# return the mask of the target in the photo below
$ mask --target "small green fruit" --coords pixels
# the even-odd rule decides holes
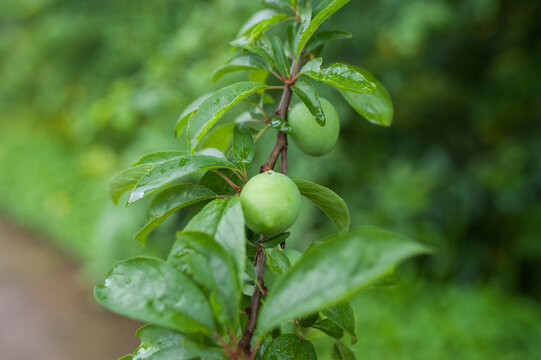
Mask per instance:
[[[288,229],[295,221],[299,214],[301,206],[301,195],[295,183],[287,176],[273,171],[269,171],[258,175],[250,179],[243,188],[240,197],[241,204],[246,224],[250,229],[259,234],[268,235],[273,235],[278,234]]]
[[[326,118],[326,122],[324,126],[320,126],[316,121],[307,107],[302,103],[297,104],[289,113],[288,121],[296,133],[291,136],[299,148],[306,154],[314,156],[321,156],[330,152],[334,147],[338,139],[340,126],[337,112],[333,105],[326,99],[320,98],[321,105]]]

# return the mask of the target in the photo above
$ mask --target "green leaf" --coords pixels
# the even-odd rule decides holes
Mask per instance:
[[[236,169],[232,163],[225,159],[213,156],[205,155],[182,155],[175,156],[155,166],[140,179],[132,190],[128,203],[130,205],[139,200],[163,188],[172,182],[187,175],[200,171],[223,168],[232,169]]]
[[[189,119],[199,111],[199,107],[202,102],[209,97],[213,93],[209,93],[201,96],[188,105],[183,111],[180,116],[175,127],[175,137],[179,137]]]
[[[326,7],[315,16],[311,21],[308,27],[303,32],[298,43],[296,56],[299,57],[304,47],[312,35],[323,22],[342,7],[350,1],[348,0],[335,0]]]
[[[320,57],[309,62],[301,69],[300,73],[308,76],[314,79],[328,84],[339,89],[360,93],[374,94],[376,90],[376,84],[365,77],[365,75],[357,70],[357,68],[347,64],[340,63],[336,63],[326,68],[322,69],[321,68],[322,61]]]
[[[343,342],[336,340],[333,346],[332,359],[333,360],[356,360],[356,357],[353,351],[342,343]]]
[[[236,163],[240,166],[245,169],[249,166],[254,156],[255,150],[255,145],[253,137],[249,127],[243,123],[235,126],[233,136],[233,157]]]
[[[278,36],[274,36],[271,40],[273,51],[274,56],[276,63],[277,68],[280,73],[285,76],[289,76],[290,63],[285,53],[282,41]]]
[[[135,239],[144,244],[149,233],[166,219],[170,215],[180,209],[200,201],[215,198],[216,194],[211,190],[203,186],[190,184],[178,184],[163,191],[157,194],[153,199],[150,206],[146,224],[138,232],[135,236]]]
[[[255,39],[262,35],[263,34],[269,29],[275,25],[285,20],[290,19],[289,15],[283,14],[277,14],[264,20],[260,22],[255,26],[252,29],[250,33],[250,39]]]
[[[312,17],[312,9],[309,1],[302,1],[300,6],[298,8],[298,12],[300,20],[300,23],[297,29],[297,32],[294,39],[292,49],[297,59],[299,54],[300,54],[303,48],[299,48],[299,43],[301,40],[303,34],[308,28],[310,24]]]
[[[201,139],[220,118],[234,105],[248,96],[267,87],[266,85],[253,82],[241,82],[223,88],[213,93],[200,104],[198,112],[189,119],[186,125],[186,133],[190,143],[190,148],[193,154],[198,143]]]
[[[224,152],[229,148],[233,134],[233,130],[237,123],[228,123],[221,125],[217,126],[209,133],[203,139],[200,144],[200,148],[214,148]]]
[[[348,39],[352,37],[352,34],[348,32],[336,30],[331,30],[329,31],[323,31],[316,34],[308,41],[305,47],[305,51],[306,53],[310,52],[329,41],[343,39]]]
[[[261,245],[266,248],[273,248],[285,241],[290,235],[290,232],[284,232],[284,233],[272,236],[262,241]]]
[[[164,161],[172,157],[186,154],[186,152],[180,151],[162,151],[160,152],[156,152],[145,155],[138,160],[128,168],[115,175],[110,182],[109,187],[109,193],[115,204],[117,204],[120,197],[123,193],[133,188],[141,178],[153,168]]]
[[[270,71],[271,69],[268,63],[265,59],[260,56],[251,54],[246,54],[237,57],[229,61],[227,64],[223,65],[216,69],[212,75],[212,82],[214,83],[223,76],[229,73],[240,71],[261,69],[265,70]]]
[[[276,7],[280,9],[290,9],[290,2],[287,0],[263,0],[263,4],[264,3],[267,5]]]
[[[343,329],[330,319],[321,319],[311,326],[312,327],[319,330],[332,337],[338,339],[342,337],[343,335]]]
[[[110,196],[115,204],[118,204],[118,201],[123,193],[133,188],[138,181],[149,171],[155,166],[152,164],[141,164],[126,169],[115,175],[111,180],[109,184],[109,192]]]
[[[345,331],[351,336],[351,344],[357,343],[357,339],[355,331],[355,319],[354,310],[348,302],[344,303],[330,307],[322,311],[322,314],[326,316],[338,326]]]
[[[304,316],[347,299],[373,283],[393,269],[402,261],[413,256],[429,252],[425,246],[388,231],[372,227],[365,227],[346,234],[334,236],[310,246],[300,261],[284,276],[279,278],[270,289],[269,294],[262,307],[258,321],[257,333],[261,335],[273,329],[284,321]]]
[[[280,275],[284,275],[288,270],[291,266],[290,262],[288,258],[282,251],[275,247],[276,248],[266,248],[264,251],[268,258],[268,263],[269,267],[275,274]]]
[[[216,359],[222,359],[222,354],[221,349],[199,344],[193,341],[186,336],[173,331],[150,324],[140,327],[136,334],[141,339],[141,344],[133,356],[133,360],[187,360],[195,358]]]
[[[193,251],[200,255],[205,257],[208,268],[203,269],[203,273],[196,273],[197,269],[192,268],[192,273],[195,277],[204,279],[203,283],[208,284],[209,296],[212,308],[216,317],[225,329],[235,330],[238,323],[241,288],[239,279],[241,278],[232,257],[226,251],[214,238],[205,233],[192,231],[178,232],[176,240],[169,255],[168,262],[174,265],[179,270],[183,271],[186,265],[186,253]]]
[[[319,318],[319,312],[314,312],[316,313],[310,314],[308,315],[299,319],[299,325],[306,328],[311,327]]]
[[[117,359],[118,360],[131,360],[133,359],[133,355],[132,354],[129,354],[125,355]]]
[[[232,195],[236,193],[236,190],[214,171],[207,171],[200,181],[200,184],[208,188],[209,188],[217,194],[222,195]],[[238,186],[242,186],[244,184],[236,174],[232,170],[224,169],[219,171],[226,176]]]
[[[276,115],[272,115],[272,117],[268,124],[269,126],[270,127],[282,132],[292,135],[294,135],[296,131],[292,128],[290,124],[280,117]]]
[[[206,205],[198,214],[193,217],[187,225],[184,230],[189,231],[200,231],[206,233],[214,238],[217,242],[221,244],[224,248],[234,259],[241,284],[245,263],[245,228],[244,219],[238,196],[215,200]]]
[[[259,37],[254,39],[248,36],[241,37],[229,43],[231,46],[238,47],[247,51],[251,52],[260,56],[267,60],[271,66],[274,64],[274,61],[272,45],[270,41],[266,35],[262,34]]]
[[[263,360],[316,360],[317,358],[314,347],[309,341],[302,339],[297,335],[293,334],[286,334],[277,337],[269,344],[263,356]]]
[[[319,96],[315,88],[310,81],[304,78],[299,78],[296,83],[292,88],[292,90],[307,107],[314,117],[316,121],[320,126],[324,126],[326,121],[325,115],[322,108],[320,103]]]
[[[113,266],[106,278],[104,284],[95,287],[95,296],[99,303],[114,312],[139,321],[149,322],[185,333],[200,333],[211,334],[216,328],[211,308],[207,300],[195,283],[177,270],[171,265],[160,259],[140,257],[130,259],[120,262]]]
[[[301,179],[292,179],[298,187],[301,194],[313,203],[325,213],[329,217],[336,227],[339,233],[343,233],[349,231],[350,221],[350,215],[346,204],[342,198],[331,190],[325,187],[309,181]]]
[[[263,9],[253,14],[244,24],[239,32],[237,36],[238,37],[246,35],[254,30],[258,26],[262,25],[260,29],[268,26],[272,26],[274,21],[279,21],[280,17],[281,18],[287,17],[287,15],[279,13],[271,9]]]
[[[374,95],[357,93],[340,89],[338,90],[347,102],[352,106],[354,110],[370,122],[377,125],[390,126],[392,122],[394,113],[392,101],[388,92],[383,86],[372,74],[365,70],[357,67],[351,66],[353,68],[364,76],[369,81],[375,84],[376,89]]]

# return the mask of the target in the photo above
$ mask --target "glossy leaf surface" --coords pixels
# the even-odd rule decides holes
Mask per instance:
[[[113,312],[141,321],[154,323],[154,324],[186,333],[212,333],[216,328],[211,308],[207,300],[195,283],[172,266],[161,259],[140,257],[130,259],[120,262],[113,266],[106,278],[104,284],[95,287],[95,296],[99,303]]]
[[[209,93],[201,96],[188,105],[182,112],[179,118],[175,127],[175,137],[179,137],[191,116],[197,113],[200,105],[205,99],[209,97],[213,93]]]
[[[252,38],[248,36],[244,36],[234,40],[229,45],[240,48],[258,55],[266,59],[272,66],[274,63],[273,50],[269,39],[262,33],[258,38]]]
[[[319,330],[332,337],[337,339],[342,337],[343,335],[343,329],[330,319],[321,319],[311,326],[314,328]]]
[[[233,157],[236,163],[240,166],[245,169],[249,166],[254,156],[255,150],[255,145],[253,137],[249,127],[243,123],[235,126],[233,136]]]
[[[284,132],[291,135],[295,134],[295,131],[288,122],[276,115],[272,115],[272,117],[268,124],[271,128]]]
[[[159,193],[153,198],[150,206],[146,224],[138,232],[134,238],[144,244],[149,233],[166,219],[171,214],[182,208],[203,200],[214,198],[216,195],[213,191],[203,186],[190,184],[178,184]]]
[[[306,44],[313,34],[324,21],[346,4],[351,0],[335,0],[330,3],[315,16],[311,21],[308,27],[303,32],[298,43],[297,48],[297,57],[298,57]]]
[[[359,72],[356,68],[350,65],[341,63],[336,63],[326,68],[321,69],[322,60],[319,58],[311,61],[302,68],[300,73],[308,76],[314,79],[328,84],[339,89],[360,93],[374,94],[376,90],[376,84],[365,77],[363,73]]]
[[[223,168],[234,169],[235,167],[231,162],[225,159],[218,157],[206,155],[182,155],[175,156],[155,166],[142,177],[136,184],[131,193],[128,201],[128,205],[132,204],[137,201],[161,189],[172,182],[187,175],[200,171]]]
[[[281,74],[287,77],[289,74],[290,64],[288,59],[285,53],[282,41],[279,36],[273,36],[271,42],[274,56],[278,70]]]
[[[275,247],[273,248],[268,248],[264,250],[267,256],[267,262],[269,267],[272,271],[278,275],[283,275],[288,271],[291,266],[290,262],[286,255],[282,251]]]
[[[317,122],[320,126],[324,126],[326,121],[325,115],[322,108],[320,103],[319,96],[315,88],[308,79],[303,78],[299,78],[295,84],[292,88],[292,90],[306,106],[312,114]]]
[[[349,231],[350,221],[350,216],[349,211],[345,202],[342,198],[331,190],[325,187],[303,179],[293,179],[302,195],[323,211],[335,225],[339,233],[343,233]]]
[[[265,70],[270,71],[270,67],[267,61],[263,58],[257,55],[250,54],[246,54],[235,58],[230,61],[226,64],[216,69],[212,75],[212,82],[215,82],[225,75],[229,73],[240,71],[261,69]]]
[[[194,342],[184,335],[178,333],[158,326],[149,324],[144,326],[138,330],[136,334],[141,339],[141,344],[133,355],[133,360],[186,360],[201,357],[207,359],[221,359],[222,355],[220,349],[201,345]]]
[[[263,360],[316,360],[317,358],[314,347],[309,341],[302,339],[297,335],[293,334],[285,334],[277,337],[269,344],[263,356]]]
[[[197,145],[201,139],[228,110],[243,99],[252,94],[267,87],[266,85],[253,82],[241,82],[223,88],[213,93],[202,102],[199,106],[199,110],[195,115],[191,116],[186,125],[186,133],[192,153],[194,152]]]
[[[304,316],[346,299],[370,285],[394,269],[399,263],[408,258],[428,251],[425,246],[411,241],[404,237],[388,231],[372,227],[367,227],[341,235],[337,235],[312,245],[305,253],[301,260],[284,276],[278,279],[269,290],[269,295],[262,306],[258,322],[257,333],[263,335],[286,320]]]
[[[245,259],[245,228],[244,219],[239,199],[236,195],[230,198],[216,199],[208,204],[196,215],[192,218],[185,228],[186,231],[201,231],[213,237],[234,259],[239,277],[244,273]]]
[[[378,80],[370,73],[364,69],[353,67],[369,81],[376,85],[376,89],[374,95],[357,93],[340,89],[338,90],[347,102],[351,105],[353,109],[367,120],[377,125],[388,126],[392,123],[394,112],[392,101],[388,92]]]
[[[234,330],[238,324],[239,309],[241,289],[239,281],[240,277],[233,259],[215,239],[207,234],[201,232],[187,231],[177,233],[177,238],[168,257],[168,262],[175,266],[179,270],[184,272],[186,266],[193,265],[186,261],[193,260],[193,257],[187,256],[194,252],[207,259],[204,263],[209,266],[201,272],[196,267],[191,267],[191,274],[197,278],[202,279],[202,283],[208,286],[209,297],[215,316],[226,329]]]

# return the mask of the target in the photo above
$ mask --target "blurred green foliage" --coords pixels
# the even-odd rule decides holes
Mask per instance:
[[[336,93],[324,93],[338,108],[342,121],[341,139],[335,151],[321,159],[307,158],[290,145],[290,174],[326,185],[343,196],[351,209],[353,226],[369,224],[390,228],[433,246],[438,251],[409,268],[412,278],[430,279],[430,285],[408,280],[407,285],[368,293],[358,298],[360,342],[356,350],[367,358],[440,359],[519,359],[536,358],[541,331],[535,319],[539,319],[541,294],[541,121],[541,24],[534,15],[541,13],[541,2],[523,0],[368,0],[351,2],[327,27],[352,32],[354,39],[334,42],[326,49],[326,57],[355,64],[372,71],[389,90],[395,104],[395,123],[389,128],[381,128],[360,120]],[[112,174],[128,165],[144,152],[180,148],[172,129],[183,107],[202,94],[216,87],[210,84],[212,71],[228,58],[228,41],[233,39],[242,21],[261,5],[257,2],[236,0],[201,0],[194,2],[175,0],[141,1],[2,0],[0,10],[0,210],[46,236],[84,263],[90,274],[102,276],[113,261],[139,252],[158,253],[171,241],[176,219],[171,220],[169,229],[152,235],[146,250],[131,238],[145,217],[145,203],[126,210],[114,207],[107,196],[107,184]],[[322,213],[306,204],[292,237],[291,244],[299,249],[334,230]],[[261,148],[269,149],[274,137],[270,132],[261,139]],[[260,150],[254,163],[259,164],[266,155]]]

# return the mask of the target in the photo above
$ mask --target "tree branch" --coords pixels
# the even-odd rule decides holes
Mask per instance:
[[[248,312],[248,320],[239,343],[239,347],[245,359],[249,359],[253,353],[251,350],[251,341],[256,327],[262,294],[262,290],[266,291],[264,284],[264,278],[266,262],[266,255],[260,246],[256,255],[255,261],[257,277],[257,283],[255,284]],[[286,175],[287,169],[287,150],[288,142],[286,133],[278,131],[276,142],[264,165],[260,169],[261,173],[274,169],[279,156],[281,155],[281,172]],[[288,111],[292,96],[292,92],[291,87],[295,82],[286,82],[279,105],[274,113],[286,121],[287,121]],[[296,79],[300,63],[296,61],[292,64],[290,79]],[[265,238],[261,234],[258,247]]]

